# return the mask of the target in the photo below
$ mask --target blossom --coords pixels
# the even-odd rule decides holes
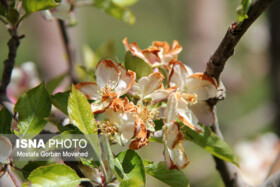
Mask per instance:
[[[104,112],[106,108],[108,108],[115,98],[118,98],[128,92],[132,86],[134,82],[135,78],[135,73],[131,71],[126,71],[126,69],[112,61],[113,60],[105,59],[107,60],[102,60],[97,64],[95,73],[96,79],[96,83],[89,82],[85,82],[77,84],[76,88],[86,95],[88,99],[94,100],[91,106],[93,113],[99,113]]]
[[[177,89],[175,88],[177,87],[172,87],[168,89],[164,89],[163,82],[162,84],[164,77],[161,73],[157,72],[151,74],[147,77],[144,77],[140,78],[138,82],[134,84],[131,90],[130,91],[132,95],[137,96],[139,97],[141,101],[143,100],[150,99],[155,103],[167,99],[169,94]]]
[[[170,62],[178,60],[177,59],[178,55],[182,50],[182,46],[179,45],[178,41],[174,40],[171,46],[166,42],[156,41],[153,42],[152,46],[144,50],[141,50],[135,42],[129,44],[126,37],[123,41],[123,43],[127,51],[130,51],[133,55],[138,57],[142,59],[153,67],[164,66],[166,67]]]
[[[178,116],[181,121],[187,125],[191,126],[195,126],[199,128],[199,126],[196,126],[196,121],[203,124],[208,126],[212,124],[214,120],[214,116],[212,111],[210,107],[205,100],[216,97],[218,92],[218,84],[214,78],[206,74],[200,73],[194,73],[193,75],[189,68],[180,62],[178,61],[172,63],[172,69],[169,76],[169,86],[177,86],[178,96],[173,98],[176,106],[177,106]],[[192,120],[189,119],[192,118]]]
[[[11,81],[7,88],[7,95],[10,100],[14,103],[16,103],[19,97],[28,90],[36,86],[40,83],[40,79],[38,75],[38,70],[37,72],[36,65],[32,62],[25,62],[19,67],[15,67],[13,70],[11,77]]]

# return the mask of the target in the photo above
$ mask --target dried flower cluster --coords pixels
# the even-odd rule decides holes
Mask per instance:
[[[113,61],[108,59],[102,60],[98,63],[95,71],[96,83],[89,82],[77,83],[76,88],[86,95],[89,100],[93,100],[91,107],[93,113],[98,114],[103,113],[105,117],[97,118],[99,129],[102,133],[110,135],[112,139],[122,145],[130,142],[129,148],[135,150],[148,145],[150,137],[161,137],[164,144],[164,158],[169,169],[181,169],[187,166],[189,162],[181,143],[184,138],[180,128],[180,123],[185,125],[198,132],[203,132],[203,128],[199,124],[210,126],[213,121],[213,114],[206,102],[209,98],[214,98],[217,94],[217,83],[214,78],[202,73],[193,73],[191,69],[178,60],[178,55],[183,49],[176,40],[169,47],[168,43],[156,41],[152,46],[144,50],[139,49],[136,43],[128,44],[126,37],[123,42],[127,51],[144,61],[153,68],[153,72],[147,76],[136,79],[136,73],[130,70],[126,70],[121,64],[117,64]],[[163,123],[162,129],[156,131],[154,120],[162,119]],[[160,72],[165,72],[166,77]]]

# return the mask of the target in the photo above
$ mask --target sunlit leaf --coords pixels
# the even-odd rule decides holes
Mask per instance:
[[[174,169],[175,170],[169,170],[164,162],[160,162],[158,163],[154,163],[149,165],[145,167],[146,171],[146,173],[169,185],[173,187],[185,187],[189,186],[189,184],[188,180],[182,171]]]
[[[91,135],[92,136],[88,136],[90,142],[100,160],[101,152],[101,150],[97,134],[97,126],[91,108],[90,104],[87,99],[85,95],[76,89],[74,85],[72,87],[72,91],[69,98],[68,103],[68,107],[67,107],[70,120],[81,132],[87,135]]]
[[[113,2],[119,5],[124,7],[133,5],[134,4],[139,0],[113,0]]]
[[[23,7],[27,13],[31,13],[43,10],[50,9],[54,8],[58,6],[60,2],[60,0],[22,0],[22,3]]]
[[[135,178],[131,178],[124,180],[120,183],[120,187],[144,187],[144,185],[143,181],[139,180],[141,179]]]
[[[136,56],[132,55],[133,54],[129,51],[127,51],[125,57],[125,65],[126,69],[129,69],[135,72],[136,72],[137,78],[138,79],[142,77],[147,76],[152,73],[153,73],[153,70],[151,66],[143,60],[140,58]]]
[[[81,181],[81,180],[74,170],[67,166],[63,164],[51,164],[53,165],[43,166],[39,167],[32,172],[28,177],[26,182],[23,185],[23,187],[34,186],[45,186],[66,187],[74,187],[78,186]]]
[[[233,163],[237,165],[237,161],[232,151],[227,143],[216,135],[209,127],[203,127],[204,129],[204,133],[199,133],[193,130],[185,125],[182,125],[182,131],[186,140],[189,140],[195,143],[200,146],[213,155],[223,160]]]
[[[47,122],[47,121],[44,119],[50,115],[51,105],[51,101],[47,91],[45,88],[45,84],[41,83],[40,85],[30,90],[20,97],[18,101],[15,106],[14,111],[16,113],[18,113],[19,117],[18,116],[19,121],[18,126],[17,125],[18,130],[15,130],[15,134],[20,137],[24,137],[27,136],[30,138],[35,136],[42,131]]]
[[[9,111],[5,108],[2,108],[1,112],[0,110],[0,134],[11,134],[11,130],[12,116]]]
[[[94,2],[94,6],[100,9],[114,17],[123,21],[127,23],[132,24],[135,22],[135,18],[131,11],[115,3],[111,0],[95,0]]]
[[[25,179],[27,179],[31,172],[37,168],[41,166],[45,166],[55,163],[52,161],[30,161],[21,169],[25,172],[22,173]]]
[[[145,171],[144,165],[141,158],[135,151],[131,150],[127,150],[120,153],[117,157],[122,166],[123,171],[125,175],[129,178],[136,178],[140,180],[141,182],[145,183],[146,180]]]

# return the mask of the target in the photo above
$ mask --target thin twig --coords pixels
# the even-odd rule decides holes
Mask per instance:
[[[229,57],[233,55],[234,53],[234,49],[236,45],[247,30],[250,26],[263,12],[273,1],[274,0],[255,0],[252,4],[248,12],[248,18],[243,21],[243,22],[239,24],[233,23],[229,28],[220,44],[214,53],[210,58],[208,61],[207,66],[205,73],[212,76],[218,80],[219,80],[221,74],[224,68],[225,64]]]
[[[73,50],[69,37],[66,26],[63,20],[58,20],[58,22],[61,33],[63,40],[65,50],[67,55],[68,69],[69,74],[72,82],[75,83],[77,83],[76,78],[74,72],[74,57]]]
[[[20,187],[21,186],[18,181],[14,174],[13,173],[10,166],[8,166],[8,170],[7,168],[8,173],[16,187]]]
[[[8,57],[4,62],[4,67],[2,77],[2,79],[0,83],[0,95],[6,95],[6,90],[9,83],[10,83],[12,71],[14,67],[17,50],[20,44],[20,39],[24,37],[22,36],[18,36],[17,32],[17,28],[11,28],[13,29],[9,29],[9,30],[11,37],[8,43],[9,50]]]

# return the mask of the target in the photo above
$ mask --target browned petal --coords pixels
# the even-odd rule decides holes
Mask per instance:
[[[168,43],[166,42],[159,41],[155,41],[154,43],[153,41],[153,46],[160,48],[163,48],[164,54],[168,53],[170,49],[170,47]]]
[[[123,113],[124,111],[124,104],[122,100],[118,98],[115,98],[111,104],[111,106],[109,107],[113,108],[114,112],[119,111],[117,110],[122,110]]]
[[[149,142],[150,141],[146,138],[139,138],[134,140],[130,143],[129,148],[129,149],[133,150],[137,150],[143,147],[143,146],[147,146]]]
[[[103,94],[102,97],[102,101],[110,100],[114,100],[117,96],[117,93],[115,92],[111,92],[107,94]]]
[[[97,69],[100,63],[104,63],[107,68],[114,68],[119,75],[120,73],[120,71],[116,63],[113,61],[109,59],[103,59],[105,60],[100,60],[97,65],[96,68]]]
[[[178,115],[179,119],[186,125],[191,128],[196,130],[197,132],[201,133],[204,132],[200,129],[199,129],[189,122],[183,117],[179,114]]]
[[[188,71],[184,64],[182,62],[178,61],[172,61],[168,64],[171,66],[172,65],[171,71],[169,75],[168,83],[170,86],[170,80],[174,73],[174,66],[177,65],[181,66],[181,68],[183,68],[188,74]]]
[[[196,73],[194,74],[193,74],[188,77],[193,78],[194,78],[202,80],[204,80],[208,81],[212,84],[213,84],[217,89],[218,85],[216,81],[213,77],[203,73]]]
[[[175,122],[174,124],[174,128],[177,128],[178,134],[177,132],[176,138],[172,145],[172,149],[174,149],[177,144],[179,144],[183,139],[184,141],[184,137],[181,131],[180,132],[180,127],[178,122]]]
[[[127,50],[128,50],[135,56],[137,56],[136,52],[135,54],[135,50],[136,48],[137,51],[142,53],[142,51],[135,42],[134,42],[130,44],[128,43],[127,38],[127,37],[123,39],[123,43],[126,49]],[[135,48],[134,50],[133,48],[134,48]]]
[[[180,53],[181,49],[182,51],[182,46],[180,46],[178,41],[176,40],[174,40],[171,46],[171,50],[168,52],[171,54],[176,54]]]
[[[79,90],[85,85],[92,84],[94,85],[98,85],[96,83],[90,82],[81,82],[83,83],[76,84],[75,87],[78,91]],[[83,94],[89,99],[91,99],[91,97],[86,94]]]
[[[134,115],[134,116],[136,120],[135,119],[134,130],[134,134],[132,138],[135,138],[140,131],[141,129],[141,125],[140,120],[138,116]]]

